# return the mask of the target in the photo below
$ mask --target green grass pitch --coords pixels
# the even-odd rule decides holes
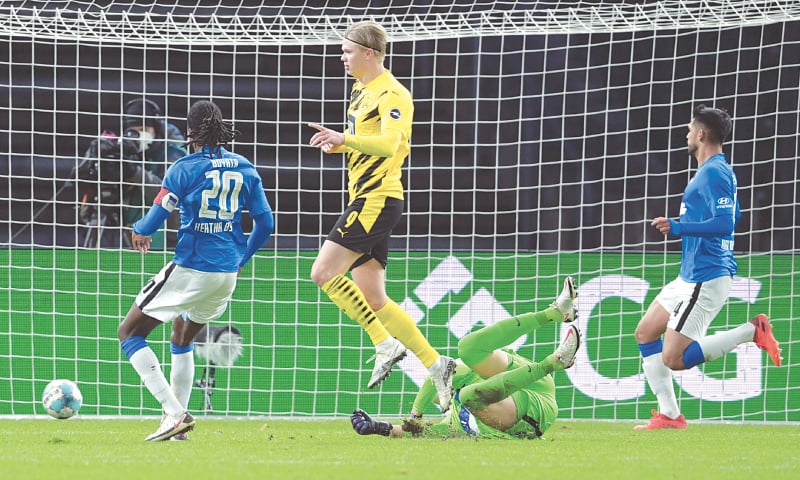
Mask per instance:
[[[716,424],[692,424],[684,431],[636,432],[629,422],[557,422],[541,440],[503,440],[419,438],[390,439],[376,436],[360,437],[353,432],[347,420],[218,420],[199,417],[188,442],[147,443],[142,440],[158,426],[158,419],[116,420],[76,418],[64,421],[36,419],[0,419],[0,470],[3,479],[110,479],[121,480],[192,479],[376,479],[479,479],[504,480],[533,478],[608,479],[772,479],[795,478],[800,470],[800,428],[796,425]]]

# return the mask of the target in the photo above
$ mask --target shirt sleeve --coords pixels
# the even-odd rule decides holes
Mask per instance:
[[[240,267],[245,266],[258,249],[262,247],[270,237],[274,230],[274,220],[272,212],[264,212],[253,217],[254,223],[254,227],[248,238],[247,247],[240,263]]]
[[[739,215],[733,180],[721,169],[713,169],[708,171],[706,181],[708,186],[703,192],[702,197],[710,214],[710,218],[695,222],[670,220],[670,234],[680,236],[719,237],[732,234]]]
[[[725,170],[718,168],[709,171],[708,178],[708,186],[706,200],[708,207],[712,212],[712,216],[716,217],[721,215],[735,217],[736,194],[735,185],[733,180]]]
[[[247,198],[247,207],[251,214],[254,218],[263,213],[268,213],[272,215],[271,207],[264,192],[262,180],[254,166],[253,169],[253,174],[249,192],[249,198]]]
[[[726,215],[720,215],[702,222],[680,222],[670,218],[670,234],[677,236],[719,237],[730,235],[733,231],[735,226],[734,218]]]
[[[171,211],[168,210],[156,203],[154,203],[146,215],[136,222],[134,224],[132,228],[134,232],[140,235],[149,236],[153,235],[161,226],[169,216]]]
[[[400,132],[391,130],[379,136],[369,136],[345,134],[345,146],[366,154],[379,157],[391,157],[398,150],[402,137]]]
[[[389,91],[379,100],[378,109],[381,120],[381,134],[372,136],[358,135],[352,135],[348,132],[345,133],[345,146],[371,156],[390,157],[396,154],[402,142],[409,140],[413,114],[413,103],[410,97],[394,91]]]

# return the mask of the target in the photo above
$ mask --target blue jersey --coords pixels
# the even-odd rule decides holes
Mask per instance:
[[[687,282],[696,283],[710,280],[723,276],[733,276],[737,270],[737,264],[733,256],[734,243],[733,231],[741,215],[737,194],[737,181],[734,171],[728,163],[724,154],[720,153],[713,156],[700,166],[686,188],[682,199],[679,221],[684,230],[691,231],[695,225],[722,216],[730,217],[724,225],[730,225],[730,229],[724,233],[698,234],[682,233],[682,257],[680,277]]]
[[[267,212],[271,214],[271,209],[264,192],[261,179],[252,163],[242,156],[220,148],[212,153],[207,146],[202,150],[179,159],[167,171],[162,184],[162,190],[155,202],[170,211],[180,206],[181,220],[173,262],[184,267],[206,272],[237,272],[246,250],[248,240],[241,226],[242,210],[248,208],[252,217]]]

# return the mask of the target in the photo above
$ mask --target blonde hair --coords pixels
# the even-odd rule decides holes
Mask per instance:
[[[374,50],[377,55],[381,57],[385,56],[387,47],[387,35],[385,29],[379,24],[373,21],[360,21],[349,26],[344,35],[344,39],[352,42],[364,48]]]

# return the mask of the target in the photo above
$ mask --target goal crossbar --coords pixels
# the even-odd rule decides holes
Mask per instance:
[[[700,1],[665,0],[660,2],[586,5],[581,2],[575,7],[500,10],[495,8],[474,12],[429,13],[406,15],[393,14],[388,8],[383,15],[370,16],[383,23],[392,41],[416,41],[437,38],[455,38],[472,36],[631,32],[644,30],[685,29],[719,29],[733,26],[762,25],[800,18],[800,2],[786,1],[729,0],[716,2]],[[145,12],[118,11],[110,8],[85,10],[0,7],[0,36],[68,40],[92,43],[225,45],[328,44],[340,41],[342,27],[359,18],[352,15],[256,15],[247,17],[223,13],[207,15],[177,11],[178,7],[156,6]]]

